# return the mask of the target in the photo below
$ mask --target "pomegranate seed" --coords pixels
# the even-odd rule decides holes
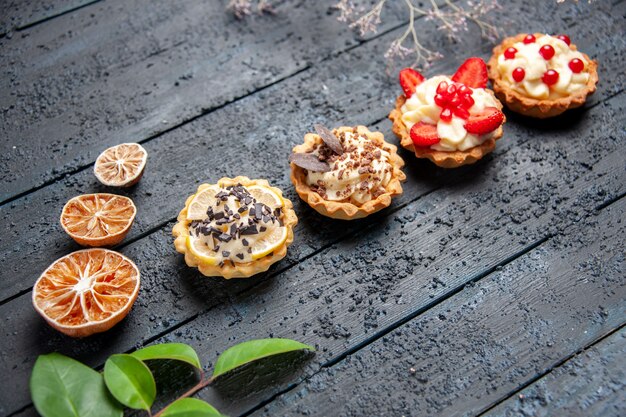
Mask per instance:
[[[510,47],[504,51],[504,56],[506,60],[513,59],[514,59],[517,52],[517,49],[513,47]]]
[[[464,119],[468,119],[470,115],[469,111],[466,109],[461,107],[457,107],[453,109],[454,114],[458,117]]]
[[[569,37],[570,36],[564,35],[558,35],[557,38],[561,40],[567,44],[568,46],[571,45],[571,41]]]
[[[434,100],[435,104],[442,108],[447,106],[448,101],[447,99],[444,95],[440,94],[436,94],[434,98]]]
[[[453,115],[452,114],[452,110],[451,112],[450,108],[446,108],[442,110],[440,114],[440,119],[446,122],[452,121],[451,120]]]
[[[577,58],[573,58],[568,64],[569,68],[571,69],[573,73],[578,73],[582,72],[584,68],[584,64],[583,61]]]
[[[447,93],[451,96],[452,96],[456,93],[457,89],[457,88],[454,84],[450,84],[447,89]]]
[[[438,86],[436,92],[438,94],[444,94],[446,91],[448,87],[448,83],[446,81],[442,81]]]
[[[551,69],[547,71],[546,71],[542,77],[542,81],[549,86],[553,85],[557,83],[559,78],[559,73],[556,71]]]
[[[460,94],[464,96],[467,96],[472,94],[472,90],[470,88],[463,84],[464,85],[459,86],[458,90],[456,91]]]
[[[453,107],[458,107],[461,103],[461,97],[457,95],[455,95],[449,102],[449,106],[455,108]]]
[[[470,96],[472,95],[465,95],[467,96],[463,96],[462,99],[461,106],[466,109],[468,109],[472,107],[475,103],[475,100]]]
[[[530,34],[526,36],[523,41],[524,44],[530,44],[535,42],[536,40],[535,36],[531,34]]]
[[[550,60],[555,54],[555,50],[554,49],[551,45],[545,45],[540,48],[539,52],[542,57],[546,60]]]
[[[525,71],[523,68],[519,67],[518,67],[513,70],[512,75],[513,79],[517,82],[521,82],[525,77]]]

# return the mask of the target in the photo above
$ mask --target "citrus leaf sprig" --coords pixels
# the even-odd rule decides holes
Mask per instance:
[[[216,409],[206,402],[193,398],[187,398],[210,384],[217,378],[247,364],[274,355],[301,350],[315,351],[313,347],[290,339],[270,338],[249,341],[230,347],[219,356],[212,375],[205,377],[197,354],[191,346],[180,343],[166,343],[149,346],[129,354],[116,354],[109,357],[105,364],[103,373],[99,373],[78,361],[58,353],[53,353],[39,356],[35,364],[30,381],[31,396],[38,412],[44,417],[121,417],[125,407],[142,410],[151,415],[151,409],[157,394],[155,381],[152,373],[145,362],[155,360],[174,360],[184,362],[198,369],[201,375],[200,380],[196,385],[158,413],[153,417],[181,417],[185,416],[204,417],[224,417]]]

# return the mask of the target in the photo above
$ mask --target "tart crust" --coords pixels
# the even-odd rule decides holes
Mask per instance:
[[[291,201],[283,196],[281,190],[270,186],[267,180],[261,179],[252,180],[244,176],[238,176],[234,178],[221,178],[216,184],[222,187],[240,184],[244,186],[258,185],[269,188],[281,197],[283,201],[282,213],[281,217],[283,224],[287,229],[287,238],[284,244],[270,254],[254,261],[243,263],[227,261],[221,266],[204,263],[190,252],[187,248],[186,242],[191,221],[187,220],[187,211],[195,194],[188,197],[184,207],[180,212],[177,218],[178,222],[173,228],[172,233],[175,238],[174,245],[178,253],[184,254],[185,263],[191,267],[196,267],[204,276],[221,276],[226,279],[249,277],[268,270],[270,266],[286,256],[288,246],[293,242],[294,236],[293,229],[298,220]],[[210,186],[209,184],[201,184],[198,188],[197,193]]]
[[[526,116],[538,118],[547,118],[557,116],[570,109],[582,106],[586,101],[588,96],[592,94],[596,91],[596,85],[598,81],[597,61],[590,59],[588,55],[581,53],[588,63],[587,70],[590,76],[586,86],[568,96],[555,99],[550,99],[540,100],[528,97],[512,89],[507,81],[501,78],[497,66],[498,58],[504,51],[515,43],[523,41],[526,34],[520,34],[505,39],[493,49],[493,54],[488,63],[488,67],[489,77],[492,82],[494,91],[499,99],[511,110]],[[571,43],[570,49],[577,50],[576,44]],[[535,33],[536,38],[544,35],[540,33]]]
[[[358,134],[363,134],[382,147],[383,145],[389,149],[390,158],[389,162],[392,166],[391,179],[385,188],[386,192],[371,200],[361,205],[357,205],[349,201],[331,201],[323,199],[318,193],[310,188],[306,181],[306,171],[293,163],[290,164],[291,170],[290,178],[299,196],[317,212],[325,216],[336,219],[349,220],[363,218],[387,207],[391,204],[392,197],[403,193],[401,183],[407,179],[401,169],[404,165],[404,161],[397,153],[397,147],[386,142],[382,133],[369,131],[364,125],[353,127],[340,127],[334,130],[338,132],[351,132],[355,129]],[[304,138],[304,143],[293,148],[293,152],[303,153],[312,151],[316,145],[322,143],[322,139],[317,134],[307,133]]]
[[[391,112],[389,116],[393,123],[392,130],[400,139],[401,146],[414,153],[417,158],[425,158],[430,160],[438,166],[444,168],[455,168],[464,165],[472,164],[476,162],[486,155],[494,150],[496,141],[502,137],[503,133],[502,125],[495,131],[493,137],[488,139],[480,145],[471,148],[465,151],[441,151],[423,147],[416,147],[410,137],[410,133],[406,126],[402,120],[402,113],[401,109],[407,98],[403,95],[399,95],[396,101],[396,107]],[[502,106],[499,100],[495,99],[497,107],[501,110]],[[507,121],[505,117],[503,124]],[[493,94],[491,90],[486,90]]]

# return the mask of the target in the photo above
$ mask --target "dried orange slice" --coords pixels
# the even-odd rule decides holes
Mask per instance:
[[[137,267],[131,260],[119,253],[108,249],[92,248],[77,251],[58,259],[46,269],[34,285],[32,299],[35,310],[55,329],[72,337],[83,337],[108,330],[124,318],[129,312],[138,294],[140,282],[140,273]]]
[[[78,244],[85,246],[110,246],[121,242],[128,233],[136,215],[136,208],[132,200],[126,197],[113,194],[99,193],[81,195],[70,199],[63,208],[60,221],[63,228]]]
[[[124,187],[129,187],[135,184],[141,179],[147,160],[147,152],[142,146],[136,143],[124,143],[109,148],[100,154],[95,163],[94,172],[99,181],[105,185],[109,186]]]

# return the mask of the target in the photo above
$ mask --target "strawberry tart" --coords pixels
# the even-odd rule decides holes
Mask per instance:
[[[539,33],[535,34],[521,34],[506,39],[493,50],[493,54],[489,62],[489,76],[493,83],[495,93],[511,110],[530,117],[545,118],[556,116],[569,109],[582,106],[589,95],[595,92],[598,80],[597,63],[578,50],[567,35],[552,36]]]
[[[400,139],[403,147],[415,153],[417,158],[427,158],[440,167],[451,168],[474,163],[494,149],[496,140],[503,135],[502,125],[505,121],[505,117],[501,110],[502,106],[492,91],[486,88],[488,80],[487,67],[482,59],[473,57],[466,60],[452,77],[440,75],[426,79],[418,72],[410,68],[403,69],[399,75],[400,83],[404,93],[397,98],[395,108],[388,117],[393,121],[393,131]]]

